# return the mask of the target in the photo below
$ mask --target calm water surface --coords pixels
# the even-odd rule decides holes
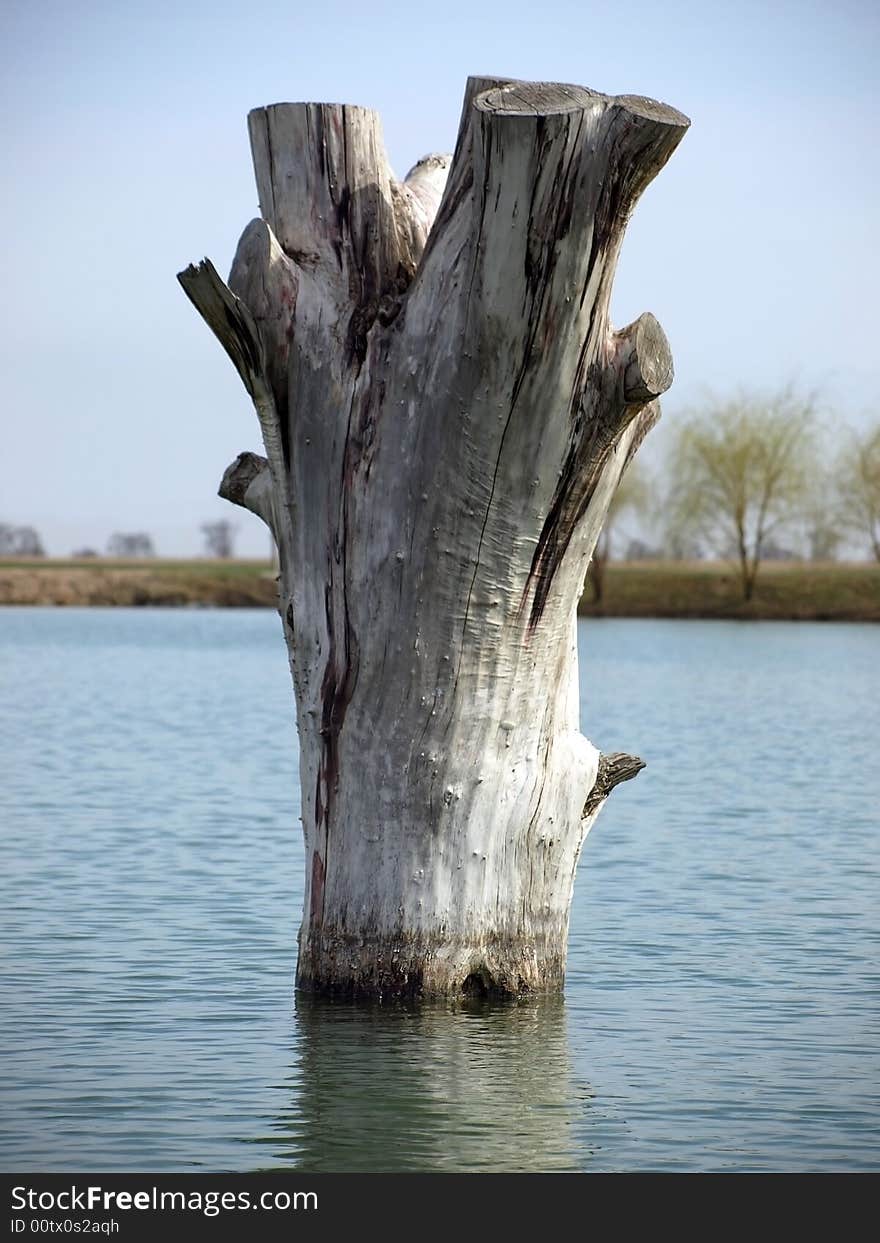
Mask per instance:
[[[0,1015],[0,1168],[60,1170],[511,1170],[876,1169],[880,1164],[880,1015],[878,1009],[880,630],[868,626],[628,621],[581,623],[583,729],[603,748],[637,750],[650,768],[610,799],[584,849],[575,892],[566,1001],[505,1007],[362,1008],[292,1004],[302,884],[295,722],[283,641],[273,612],[0,609],[0,923],[7,980]]]

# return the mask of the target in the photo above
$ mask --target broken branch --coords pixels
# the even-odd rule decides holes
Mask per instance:
[[[646,765],[641,758],[625,753],[600,754],[596,781],[584,805],[583,816],[584,820],[593,815],[617,784],[633,779]]]

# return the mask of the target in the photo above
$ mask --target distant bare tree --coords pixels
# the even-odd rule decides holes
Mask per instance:
[[[14,526],[4,523],[0,523],[0,554],[10,556],[33,557],[45,557],[45,551],[40,537],[35,529],[29,526]]]
[[[204,536],[207,555],[222,559],[230,559],[233,554],[235,535],[235,524],[228,520],[220,520],[202,524],[201,529]]]
[[[676,437],[670,467],[670,526],[677,539],[690,535],[704,540],[722,556],[730,551],[739,563],[743,598],[751,600],[760,564],[770,540],[784,527],[802,519],[815,477],[813,400],[799,397],[789,388],[768,397],[742,395],[726,402],[715,399],[683,421]]]
[[[854,436],[841,454],[838,464],[838,477],[841,519],[847,529],[855,535],[868,538],[874,557],[880,562],[880,420],[863,434]]]
[[[114,533],[108,542],[108,556],[119,558],[131,558],[152,557],[156,555],[152,539],[148,534],[141,532],[133,533]]]

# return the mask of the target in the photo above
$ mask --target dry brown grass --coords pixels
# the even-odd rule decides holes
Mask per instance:
[[[138,563],[88,559],[80,561],[15,562],[11,560],[0,562],[0,604],[13,605],[99,606],[206,606],[229,607],[274,606],[276,601],[275,575],[266,562],[170,561],[145,561]]]
[[[873,563],[766,563],[759,572],[754,599],[744,603],[735,566],[711,562],[677,563],[669,562],[610,563],[606,572],[604,599],[599,607],[589,600],[589,586],[580,609],[583,614],[605,616],[880,621],[880,565]],[[193,560],[122,562],[95,558],[91,560],[0,561],[0,605],[115,606],[205,606],[228,607],[276,606],[275,574],[266,562]]]

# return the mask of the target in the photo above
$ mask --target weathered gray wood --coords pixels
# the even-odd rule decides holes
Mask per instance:
[[[178,275],[181,286],[225,349],[252,399],[258,416],[274,485],[274,499],[277,510],[284,510],[287,496],[287,464],[282,442],[282,425],[279,416],[263,339],[248,305],[234,294],[221,279],[210,261],[206,259],[197,265],[191,265]],[[281,520],[277,518],[271,525],[280,528]]]
[[[451,993],[472,985],[505,993],[561,985],[573,878],[582,842],[608,792],[631,771],[615,756],[605,762],[580,731],[575,609],[592,549],[623,469],[660,411],[654,398],[672,382],[671,358],[660,326],[648,315],[616,334],[608,321],[611,284],[626,221],[640,193],[669,157],[689,123],[675,109],[634,97],[610,97],[576,87],[482,78],[468,82],[455,156],[422,160],[401,184],[390,174],[377,117],[364,109],[316,104],[277,105],[251,113],[250,128],[263,221],[247,226],[226,288],[208,264],[183,275],[184,286],[239,368],[260,415],[269,468],[241,456],[224,478],[223,495],[270,518],[279,547],[281,602],[298,710],[308,885],[297,976],[300,988],[353,993]]]

